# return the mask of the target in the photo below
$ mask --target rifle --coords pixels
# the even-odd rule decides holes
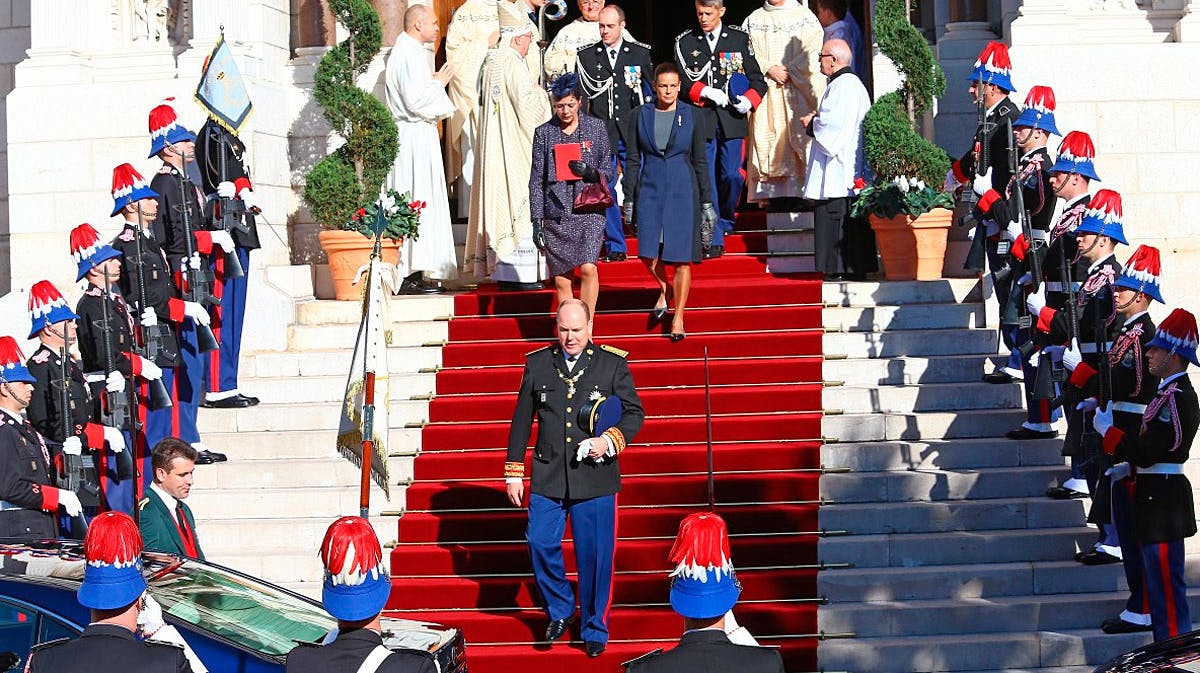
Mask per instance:
[[[218,197],[218,212],[214,218],[217,225],[232,236],[235,231],[246,234],[250,233],[249,225],[243,220],[248,211],[240,200],[227,197]],[[212,143],[216,141],[218,148],[218,162],[219,182],[225,182],[227,178],[227,166],[225,129],[213,124],[208,131],[207,146],[211,148]],[[225,265],[224,271],[226,278],[242,278],[245,274],[236,250],[224,252]]]
[[[1065,308],[1068,316],[1068,330],[1067,341],[1068,345],[1078,342],[1079,332],[1079,320],[1076,294],[1073,284],[1071,267],[1068,263],[1065,246],[1060,236],[1058,249],[1060,260],[1060,276],[1064,292],[1067,296]],[[1052,365],[1055,381],[1063,381],[1066,377],[1061,361]],[[1051,402],[1052,408],[1062,406],[1064,401],[1064,395],[1061,394]]]
[[[193,195],[195,190],[185,169],[180,168],[179,172],[180,176],[180,189],[182,201],[180,207],[184,238],[185,255],[181,268],[184,286],[183,293],[183,300],[194,302],[206,307],[220,306],[220,298],[215,296],[212,291],[215,280],[211,269],[202,264],[200,269],[193,269],[190,262],[196,254],[193,230],[190,217],[190,209],[188,203],[188,189],[192,187]],[[217,349],[219,345],[211,327],[197,323],[195,325],[199,352],[207,352]],[[181,152],[182,163],[186,168],[187,160],[186,153]]]
[[[131,415],[131,409],[137,408],[136,395],[136,388],[128,382],[126,394],[111,394],[106,387],[103,391],[102,420],[104,424],[122,430],[128,430],[131,438],[141,426],[135,415]],[[106,384],[108,374],[117,371],[110,336],[112,334],[109,316],[109,303],[111,296],[111,286],[106,270],[104,276],[104,294],[102,298],[101,330],[103,341],[103,353],[105,362]],[[122,479],[132,477],[134,473],[134,466],[128,450],[115,454],[114,459],[116,463],[118,476]]]
[[[93,455],[69,455],[64,450],[62,454],[63,470],[56,480],[56,486],[76,493],[83,507],[94,507],[99,505],[99,487]],[[69,369],[69,330],[64,326],[63,331],[63,343],[59,350],[61,362],[59,388],[60,418],[62,426],[64,443],[69,438],[75,436],[71,414],[71,403]],[[72,538],[84,539],[88,526],[84,513],[70,518]]]
[[[976,215],[979,197],[975,194],[972,184],[967,184],[960,190],[958,207],[960,214],[959,225],[974,228],[975,232],[971,242],[971,246],[964,262],[964,269],[981,270],[985,267],[986,255],[986,227],[982,217]],[[973,149],[974,167],[974,175],[983,175],[990,160],[990,150],[989,143],[994,125],[988,120],[983,91],[984,84],[981,74],[976,85],[976,101],[978,128]]]
[[[138,289],[137,322],[142,342],[140,346],[135,345],[134,351],[139,357],[156,363],[160,355],[164,354],[165,331],[170,328],[162,324],[147,326],[141,324],[142,314],[149,307],[146,298],[146,285],[143,261],[142,236],[144,229],[143,215],[140,204],[137,209],[139,230],[135,237],[135,250],[136,260],[135,277]],[[162,379],[148,380],[148,407],[157,410],[172,407],[173,403]]]

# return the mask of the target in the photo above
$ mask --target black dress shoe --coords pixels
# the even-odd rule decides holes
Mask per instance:
[[[686,336],[686,332],[673,332],[669,334],[669,338],[672,343],[676,343],[684,340]]]
[[[597,641],[585,641],[585,648],[588,656],[594,658],[600,656],[605,650],[607,644]]]
[[[248,402],[248,406],[254,406],[260,404],[260,399],[257,397],[244,395],[239,393],[238,396],[242,398]]]
[[[226,409],[245,408],[258,403],[256,398],[250,398],[239,394],[220,399],[204,402],[203,406],[207,408]]]
[[[704,250],[703,257],[705,259],[712,259],[719,258],[724,255],[724,250],[723,246],[711,246]]]
[[[666,316],[669,310],[669,307],[665,305],[661,307],[657,306],[650,310],[650,315],[653,322],[659,322]]]
[[[1148,624],[1144,625],[1136,624],[1129,622],[1118,617],[1104,620],[1101,627],[1103,632],[1109,634],[1116,634],[1153,631],[1153,626]]]
[[[1093,549],[1088,551],[1077,554],[1075,558],[1076,561],[1085,565],[1103,565],[1117,563],[1121,563],[1122,559],[1101,551]]]
[[[1070,499],[1078,499],[1087,498],[1089,494],[1060,486],[1055,486],[1047,489],[1045,493],[1048,498],[1063,500]],[[1077,561],[1079,555],[1077,553]]]
[[[609,252],[606,257],[606,261],[611,262],[621,262],[627,260],[627,253],[623,252]]]
[[[1014,382],[1016,380],[1013,376],[1002,370],[997,370],[983,375],[983,381],[992,384],[1005,384]]]
[[[442,292],[441,288],[435,285],[420,280],[406,279],[401,284],[399,290],[399,294],[408,295],[413,295],[434,294]]]
[[[514,292],[523,291],[536,291],[544,288],[543,283],[532,282],[498,281],[498,289],[502,291],[510,291]]]
[[[205,465],[227,461],[227,455],[210,451],[202,451],[197,454],[196,464]]]
[[[1010,439],[1017,440],[1052,439],[1057,437],[1059,433],[1055,430],[1047,431],[1042,431],[1032,430],[1026,427],[1022,426],[1005,433],[1005,437]]]
[[[575,620],[575,616],[573,615],[563,619],[551,621],[547,627],[545,635],[546,641],[551,642],[560,638],[567,632],[570,626]]]

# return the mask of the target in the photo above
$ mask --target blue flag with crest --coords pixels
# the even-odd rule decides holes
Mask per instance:
[[[202,75],[196,91],[196,101],[207,110],[208,115],[229,131],[236,134],[252,111],[253,106],[233,54],[222,35],[206,60]]]

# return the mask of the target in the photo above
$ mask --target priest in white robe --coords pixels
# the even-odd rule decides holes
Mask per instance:
[[[546,50],[545,61],[546,81],[551,81],[561,75],[576,68],[577,53],[580,48],[600,42],[599,15],[605,6],[605,0],[578,0],[577,4],[581,17],[562,27]],[[627,30],[623,30],[623,39],[630,41],[634,40]]]
[[[499,39],[499,23],[497,13],[497,0],[467,0],[453,15],[445,36],[446,62],[453,67],[448,92],[455,109],[446,126],[446,182],[451,185],[458,181],[457,210],[460,215],[466,215],[469,208],[476,145],[479,92],[478,85],[482,65],[489,48],[494,47]]]
[[[405,277],[399,292],[407,295],[439,291],[439,287],[430,281],[448,280],[457,277],[457,264],[444,170],[436,122],[453,114],[454,106],[445,90],[454,68],[448,65],[434,73],[431,50],[426,46],[435,43],[440,31],[437,15],[426,5],[411,5],[404,15],[404,32],[399,35],[387,62],[385,84],[386,102],[397,124],[399,145],[398,153],[386,183],[387,187],[428,204],[421,213],[418,238],[406,240],[401,248],[398,269]]]
[[[548,120],[551,112],[547,93],[529,73],[525,60],[535,55],[530,46],[534,38],[523,3],[502,0],[499,5],[501,32],[500,45],[489,53],[484,63],[481,90],[483,98],[479,120],[478,149],[463,271],[480,279],[489,277],[501,283],[503,289],[534,289],[545,278],[544,263],[533,243],[528,183],[532,165],[532,141],[535,128]]]
[[[797,0],[764,0],[763,5],[749,16],[742,27],[749,34],[755,57],[767,80],[768,88],[762,102],[751,117],[747,149],[748,200],[767,201],[773,199],[797,199],[802,196],[810,137],[798,120],[816,109],[825,88],[826,79],[820,72],[819,56],[823,40],[822,26],[809,8]]]

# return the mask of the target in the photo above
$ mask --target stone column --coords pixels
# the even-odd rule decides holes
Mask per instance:
[[[403,30],[403,22],[404,14],[409,4],[407,0],[371,0],[371,4],[379,14],[382,30],[382,47],[387,49],[394,45],[396,39]]]
[[[293,55],[299,56],[299,49],[313,47],[327,47],[335,44],[336,28],[333,14],[324,0],[291,0],[291,29],[290,44]]]

